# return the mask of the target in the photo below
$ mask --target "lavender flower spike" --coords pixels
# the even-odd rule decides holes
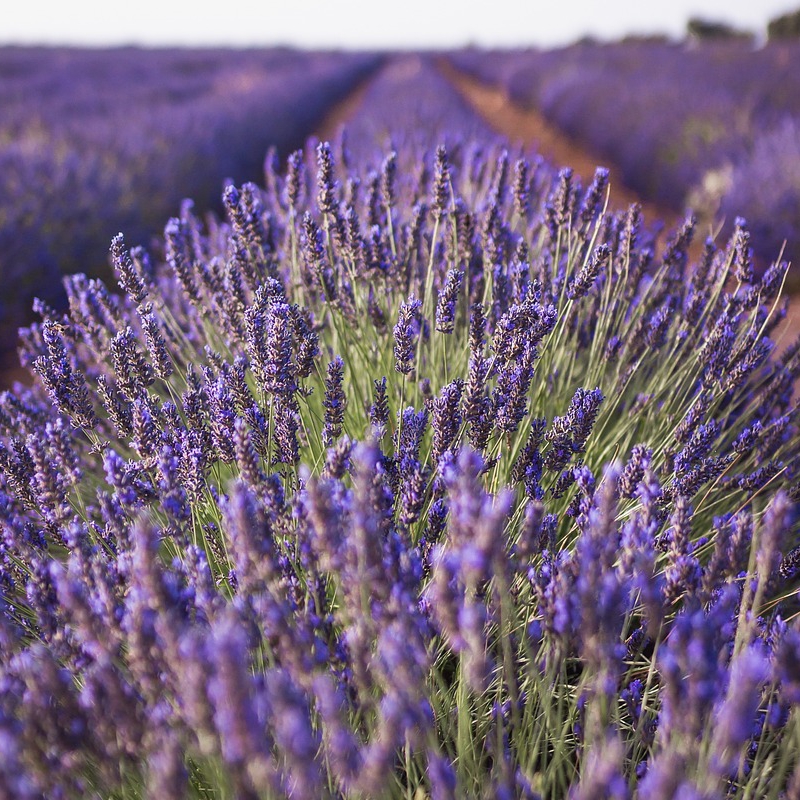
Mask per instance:
[[[401,303],[398,320],[394,328],[394,350],[396,371],[402,374],[410,374],[414,369],[414,352],[416,327],[419,323],[419,317],[422,303],[411,294],[406,302]]]
[[[327,377],[325,383],[325,394],[323,405],[325,409],[325,416],[322,434],[323,443],[328,447],[332,445],[341,434],[344,418],[346,403],[346,396],[342,387],[343,379],[344,362],[340,356],[336,356],[327,366]]]

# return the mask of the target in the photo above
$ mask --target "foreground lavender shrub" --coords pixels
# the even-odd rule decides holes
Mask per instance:
[[[554,176],[505,151],[399,149],[365,175],[351,153],[345,171],[339,147],[293,154],[286,175],[271,170],[266,192],[252,185],[226,190],[227,220],[202,225],[189,209],[165,228],[165,260],[150,267],[118,237],[111,248],[123,293],[77,276],[66,282],[71,308],[25,330],[23,360],[41,379],[33,388],[0,394],[0,787],[11,797],[643,797],[790,797],[800,783],[797,761],[800,718],[797,541],[800,454],[793,386],[800,372],[800,342],[775,357],[770,335],[785,312],[778,295],[787,264],[754,281],[744,226],[726,247],[707,242],[699,263],[691,264],[692,219],[661,248],[641,223],[638,211],[602,213],[603,173],[584,191],[568,169]]]

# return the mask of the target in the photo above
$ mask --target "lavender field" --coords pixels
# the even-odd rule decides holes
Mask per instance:
[[[18,74],[17,128],[8,125],[8,164],[39,166],[0,209],[4,222],[26,209],[33,223],[0,225],[11,243],[7,303],[39,297],[19,335],[19,360],[29,377],[0,392],[0,798],[388,800],[798,798],[800,791],[800,441],[797,398],[800,339],[786,340],[789,251],[758,255],[759,232],[738,215],[723,231],[688,212],[674,229],[619,200],[603,165],[588,178],[498,131],[498,123],[449,80],[440,54],[368,55],[206,52],[57,54],[22,49],[1,53],[8,75]],[[46,64],[63,55],[74,79],[93,62],[109,67],[98,88],[54,92],[36,147],[22,109],[38,63],[43,88],[57,80]],[[456,67],[499,82],[520,53],[480,59],[472,52],[446,55]],[[53,192],[54,230],[73,212],[76,218],[51,239],[36,237],[51,224],[36,188]],[[92,237],[69,232],[96,223]],[[52,262],[35,254],[52,246]]]
[[[134,48],[103,50],[1,48],[0,63],[0,276],[13,290],[0,296],[0,351],[11,348],[16,328],[27,319],[33,298],[64,304],[60,276],[80,272],[95,277],[108,274],[107,248],[111,238],[122,229],[135,242],[146,245],[163,230],[164,221],[177,212],[183,198],[191,198],[200,211],[222,210],[219,199],[223,181],[263,180],[263,161],[270,148],[283,157],[302,144],[329,110],[378,67],[381,57],[367,54],[316,53],[312,55],[290,50],[238,51],[145,50]]]
[[[490,53],[465,51],[453,54],[450,61],[457,67],[486,82],[504,87],[512,101],[524,107],[535,107],[563,131],[619,167],[625,183],[645,197],[678,211],[690,207],[710,225],[724,220],[726,234],[732,230],[736,215],[748,218],[758,259],[769,262],[787,240],[786,254],[796,262],[800,256],[800,166],[800,44],[797,40],[779,41],[757,48],[749,40],[735,40],[689,44],[654,40],[638,40],[606,44],[587,42],[556,50],[501,51]]]

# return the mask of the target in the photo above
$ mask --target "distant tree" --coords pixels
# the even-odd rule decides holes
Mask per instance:
[[[669,36],[665,34],[655,33],[648,33],[646,34],[636,33],[626,35],[620,39],[620,43],[628,44],[659,45],[668,44],[670,40]]]
[[[771,20],[767,26],[767,36],[770,41],[782,39],[795,38],[800,38],[800,8],[796,11],[787,13]]]
[[[687,23],[687,32],[690,37],[699,40],[718,40],[725,39],[750,40],[754,38],[753,32],[738,29],[726,23],[708,20],[694,17],[689,19]]]

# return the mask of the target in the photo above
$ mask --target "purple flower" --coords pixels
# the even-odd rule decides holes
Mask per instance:
[[[486,379],[488,375],[489,363],[486,359],[472,352],[469,361],[468,376],[464,391],[463,415],[467,425],[467,433],[471,446],[478,451],[482,451],[486,448],[494,422],[492,414],[493,406],[492,400],[488,395]]]
[[[624,756],[624,748],[622,742],[617,738],[608,737],[602,744],[591,747],[584,755],[581,767],[579,782],[570,789],[569,800],[593,800],[601,797],[610,800],[627,800],[630,796],[626,779],[622,771],[622,764]]]
[[[328,364],[323,405],[325,412],[325,416],[322,434],[323,444],[327,447],[331,446],[335,441],[341,435],[346,404],[346,397],[342,387],[344,363],[341,357],[337,356]]]
[[[732,446],[733,451],[741,456],[745,456],[751,452],[755,446],[763,429],[763,426],[760,420],[756,420],[753,424],[744,429],[737,437]]]
[[[274,462],[292,465],[296,465],[300,458],[300,443],[299,438],[301,422],[296,398],[293,393],[277,397],[275,403],[274,432],[274,439],[275,451],[273,457]]]
[[[145,343],[153,364],[153,369],[155,376],[162,380],[166,380],[174,371],[172,359],[169,353],[162,331],[162,323],[152,310],[152,304],[140,307],[140,316]]]
[[[400,462],[400,473],[402,477],[399,493],[400,521],[405,525],[411,525],[418,520],[424,505],[428,481],[427,472],[421,463],[415,459],[407,457]]]
[[[587,231],[601,209],[609,182],[609,170],[603,167],[598,167],[595,171],[592,182],[587,189],[578,212],[578,217],[580,224],[582,230]]]
[[[272,740],[257,712],[257,705],[252,701],[257,693],[256,683],[250,671],[245,633],[232,614],[227,614],[215,624],[206,647],[211,671],[206,690],[213,712],[213,718],[222,757],[244,786],[250,786],[252,781],[257,784],[256,775],[274,783],[277,770],[271,754]]]
[[[183,800],[187,795],[189,784],[189,775],[184,762],[184,746],[178,733],[164,726],[158,735],[158,745],[154,747],[148,760],[148,773],[147,789],[149,796],[164,798],[164,800]]]
[[[447,758],[435,752],[429,752],[427,762],[427,774],[432,800],[456,800],[458,784],[455,769]]]
[[[130,398],[136,398],[146,393],[148,386],[152,385],[154,379],[152,370],[140,349],[132,329],[128,327],[121,331],[112,339],[110,347],[115,376],[120,386]]]
[[[431,425],[433,432],[433,440],[431,454],[431,460],[437,464],[444,452],[453,446],[460,430],[462,419],[460,405],[464,384],[462,380],[457,378],[442,388],[440,395],[433,400],[431,416]]]
[[[296,150],[290,154],[287,160],[287,169],[284,187],[284,202],[292,209],[297,209],[302,201],[305,186],[304,175],[304,155],[302,150]]]
[[[672,742],[675,748],[692,746],[702,732],[713,706],[721,697],[726,683],[725,656],[733,638],[734,613],[738,604],[738,588],[729,584],[722,591],[717,600],[707,613],[701,608],[690,608],[682,612],[675,618],[667,644],[659,650],[658,663],[662,681],[660,722],[658,736],[662,742]]]
[[[747,569],[752,539],[753,522],[751,513],[744,509],[733,517],[727,516],[714,520],[714,551],[704,571],[703,580],[704,597],[711,598],[716,590],[728,580],[736,578]]]
[[[500,369],[493,399],[495,414],[495,424],[498,430],[508,435],[512,434],[518,427],[527,412],[527,401],[534,370],[533,364],[537,354],[534,348],[528,346],[523,352],[519,358],[509,362]]]
[[[149,462],[156,457],[162,437],[162,433],[157,423],[155,410],[151,397],[145,395],[136,399],[132,406],[133,444],[142,460]]]
[[[444,286],[439,295],[436,308],[436,330],[445,333],[452,333],[455,325],[456,306],[460,289],[464,278],[464,272],[453,270],[448,270]]]
[[[104,468],[107,482],[113,487],[120,502],[124,505],[135,506],[139,501],[138,485],[134,473],[116,451],[109,449],[104,452]]]
[[[283,758],[284,783],[288,796],[313,800],[324,795],[324,779],[316,757],[320,746],[320,736],[313,730],[307,699],[285,670],[276,669],[267,671],[264,677],[266,694],[270,705],[271,723],[275,743]]]
[[[674,317],[673,310],[669,302],[654,311],[647,320],[647,324],[644,333],[644,340],[647,347],[653,351],[660,349],[666,342],[669,329]]]
[[[439,222],[446,212],[449,205],[450,195],[451,190],[450,183],[450,169],[448,161],[448,155],[444,146],[440,145],[436,150],[434,182],[431,209],[435,219]]]
[[[414,369],[414,353],[415,339],[418,335],[418,326],[420,318],[421,301],[417,300],[412,293],[406,302],[401,303],[398,319],[393,331],[395,364],[396,371],[402,374],[410,374]]]
[[[319,210],[324,215],[333,215],[336,209],[336,198],[337,188],[333,175],[333,157],[330,144],[322,141],[317,147],[317,178],[318,190],[317,202]]]
[[[778,642],[774,654],[774,668],[776,677],[780,684],[780,696],[782,700],[792,706],[796,706],[800,701],[800,631],[795,627],[785,633]]]
[[[344,698],[329,676],[318,675],[313,679],[313,688],[317,710],[320,716],[324,751],[334,776],[345,791],[349,790],[361,770],[363,757],[363,752],[356,737],[346,721]]]
[[[559,171],[556,182],[545,206],[545,223],[553,241],[557,240],[560,232],[571,220],[575,202],[575,193],[573,183],[573,169],[566,167]]]
[[[387,379],[384,377],[379,380],[373,380],[374,392],[374,399],[369,411],[369,417],[372,433],[376,440],[382,439],[386,432],[388,427],[389,417],[389,407],[386,391]]]
[[[121,233],[112,239],[110,250],[112,264],[121,287],[137,305],[143,302],[147,295],[147,288],[142,278],[137,271],[135,265],[130,256],[124,249],[124,239]]]
[[[296,371],[298,377],[307,377],[313,372],[315,360],[319,353],[319,339],[313,314],[305,308],[293,304],[289,307],[294,335],[294,343],[296,350]]]
[[[83,374],[74,369],[68,356],[63,337],[61,325],[46,319],[41,330],[43,341],[47,349],[47,354],[34,358],[33,365],[52,400],[63,414],[72,418],[78,427],[92,428],[97,422]]]
[[[734,778],[739,769],[744,747],[753,734],[757,713],[761,703],[762,689],[769,676],[769,663],[759,648],[750,646],[733,659],[729,668],[728,691],[716,710],[711,745],[711,769],[722,778]]]
[[[291,312],[288,304],[277,300],[267,300],[249,307],[246,318],[248,350],[260,390],[273,395],[285,395],[294,391],[296,387],[292,359],[292,343]]]
[[[409,407],[398,414],[399,418],[398,430],[395,437],[395,443],[396,461],[401,464],[406,458],[411,461],[420,459],[420,451],[423,437],[427,428],[428,418],[428,413],[426,409],[417,412],[413,407]]]
[[[637,444],[632,448],[630,458],[626,464],[620,476],[619,485],[620,496],[624,498],[632,498],[650,465],[652,457],[652,449],[642,444]]]
[[[736,338],[736,331],[733,316],[729,309],[725,309],[720,315],[698,353],[698,357],[703,367],[704,385],[710,387],[727,373],[730,358]]]
[[[696,426],[689,440],[682,450],[674,458],[674,469],[676,478],[682,477],[701,464],[703,459],[708,455],[715,440],[719,435],[720,429],[720,424],[713,420],[707,424]]]
[[[567,297],[572,300],[580,299],[588,294],[600,274],[606,266],[610,257],[610,249],[607,244],[599,244],[578,272],[570,281],[567,287]]]
[[[132,405],[105,375],[99,375],[97,379],[97,393],[103,407],[117,434],[121,437],[132,437],[133,428]]]
[[[613,568],[619,546],[619,533],[615,522],[619,468],[613,465],[606,468],[601,484],[579,522],[582,532],[575,549],[575,566],[574,599],[580,618],[579,650],[594,670],[604,673],[604,678],[609,679],[616,674],[623,651],[621,644],[622,625],[627,611],[627,592],[620,575]]]
[[[234,400],[225,377],[221,376],[215,380],[209,381],[207,391],[210,407],[210,428],[211,436],[218,458],[227,463],[233,462],[235,457],[234,444],[235,435],[234,430],[236,418]]]
[[[751,284],[754,278],[753,263],[753,254],[750,244],[750,235],[746,227],[747,223],[745,219],[738,216],[735,220],[735,229],[731,240],[733,248],[733,259],[732,270],[734,276],[740,284]]]
[[[512,469],[511,480],[515,482],[523,482],[527,496],[541,501],[544,493],[540,483],[542,475],[543,462],[540,451],[540,447],[543,441],[546,421],[543,417],[532,420],[530,429],[526,443]]]
[[[157,488],[161,507],[165,512],[170,522],[179,529],[191,520],[191,511],[186,492],[181,484],[180,475],[180,460],[172,446],[165,445],[158,455],[158,469],[160,477]]]
[[[555,416],[551,427],[545,434],[545,439],[551,444],[545,455],[545,466],[554,471],[563,468],[574,453],[582,453],[599,411],[599,406],[604,398],[602,392],[598,388],[592,391],[578,389],[572,399],[566,416]]]
[[[381,194],[388,219],[396,201],[397,153],[393,151],[383,159],[381,170]]]
[[[639,783],[639,796],[644,800],[698,800],[705,800],[691,784],[683,779],[686,772],[686,760],[676,752],[666,751],[655,758],[652,763],[647,763],[647,771]]]

